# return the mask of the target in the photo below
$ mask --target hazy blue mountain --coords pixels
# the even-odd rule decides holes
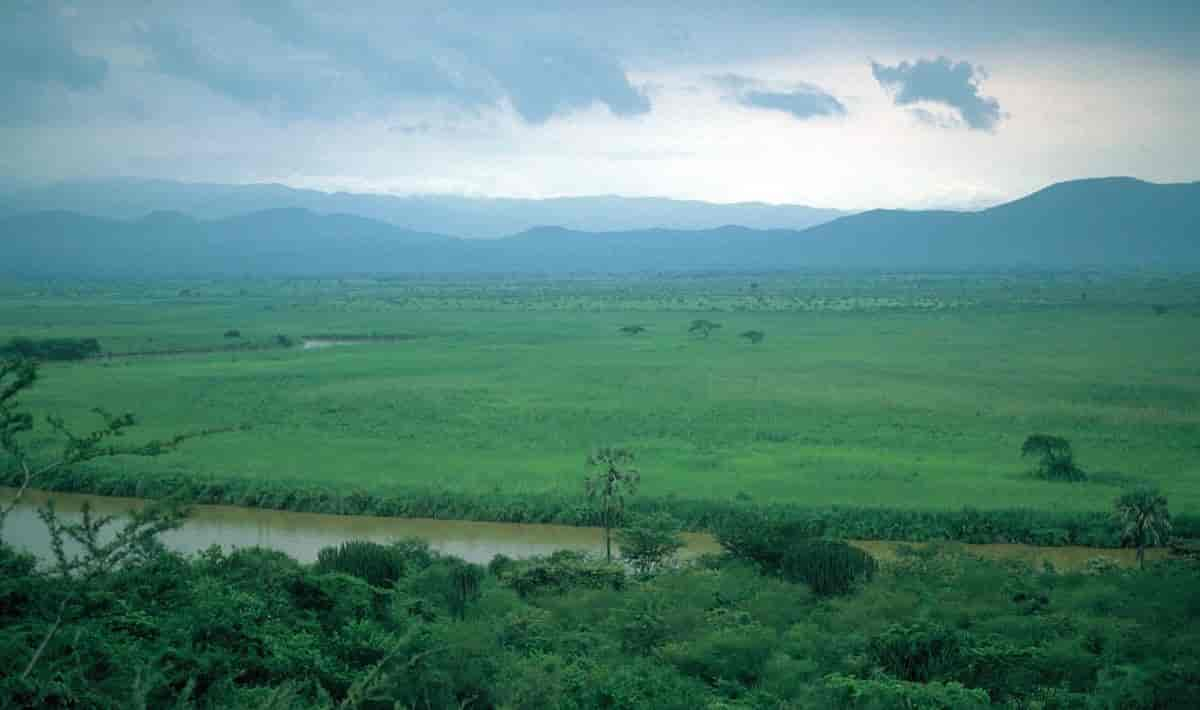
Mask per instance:
[[[204,221],[176,212],[156,212],[133,221],[93,217],[64,211],[41,212],[0,218],[0,272],[26,274],[140,275],[293,274],[377,271],[405,271],[404,260],[409,253],[418,254],[438,244],[450,253],[456,240],[445,236],[404,230],[385,223],[349,215],[318,215],[304,210],[275,209],[220,220]]]
[[[276,208],[299,208],[325,214],[350,214],[374,219],[416,231],[435,232],[469,238],[498,238],[548,224],[586,231],[613,231],[657,227],[679,229],[704,229],[732,223],[755,228],[805,229],[848,213],[799,205],[770,205],[762,203],[723,204],[655,198],[630,198],[606,196],[535,200],[478,198],[447,196],[397,196],[301,190],[275,184],[228,185],[116,178],[67,182],[22,190],[0,197],[0,214],[56,210],[65,210],[93,216],[133,220],[155,211],[176,211],[201,219],[218,219]]]
[[[806,238],[822,248],[809,250],[809,257],[829,265],[859,266],[867,262],[902,266],[985,267],[1000,265],[1043,267],[1138,266],[1193,268],[1200,266],[1200,183],[1154,184],[1128,178],[1100,178],[1059,183],[1012,202],[977,212],[914,212],[877,210],[846,217],[805,231]]]
[[[468,240],[403,229],[381,221],[347,215],[320,215],[303,209],[273,209],[217,220],[201,220],[176,212],[157,212],[135,220],[117,220],[55,210],[0,218],[0,271],[7,273],[120,275],[403,273],[434,272],[605,272],[813,268],[886,269],[1157,267],[1175,269],[1200,269],[1200,183],[1157,185],[1124,178],[1063,182],[1016,201],[978,212],[874,210],[803,230],[757,230],[735,225],[703,230],[650,229],[588,233],[557,227],[538,227],[498,240]]]

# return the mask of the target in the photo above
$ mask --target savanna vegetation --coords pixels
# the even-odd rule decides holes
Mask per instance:
[[[329,512],[599,524],[597,509],[580,494],[587,452],[606,445],[637,452],[639,466],[653,472],[627,506],[631,514],[671,513],[686,529],[712,529],[723,519],[750,509],[776,519],[820,517],[832,535],[858,538],[1117,545],[1123,533],[1110,514],[1111,500],[1139,483],[1155,485],[1171,500],[1176,536],[1195,536],[1200,490],[1195,443],[1200,432],[1200,373],[1191,364],[1200,345],[1198,282],[1191,276],[1010,273],[1006,274],[778,274],[552,279],[351,278],[318,280],[144,282],[7,282],[0,285],[0,339],[95,339],[101,353],[73,362],[42,362],[47,377],[26,396],[32,412],[57,412],[70,429],[90,427],[93,405],[139,412],[149,438],[202,429],[238,429],[217,439],[203,439],[163,460],[97,461],[49,474],[42,484],[55,489],[127,495],[185,494],[190,500]],[[1021,448],[1038,433],[1069,443],[1069,468]],[[54,444],[44,426],[29,442],[33,449]]]

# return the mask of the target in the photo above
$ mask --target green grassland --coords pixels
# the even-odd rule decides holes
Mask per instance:
[[[1027,507],[1051,511],[1106,511],[1122,487],[1139,478],[1161,484],[1176,512],[1200,514],[1200,277],[1080,274],[775,275],[546,279],[378,279],[178,282],[9,282],[0,284],[0,337],[96,337],[110,357],[48,366],[26,402],[37,412],[56,412],[83,428],[93,406],[139,413],[145,437],[215,426],[248,424],[247,430],[196,441],[165,458],[105,463],[127,475],[238,479],[371,493],[422,487],[484,495],[581,495],[585,454],[596,445],[632,448],[643,476],[642,497],[947,510]],[[1069,437],[1092,480],[1077,485],[1036,480],[1018,453],[1023,438],[1034,431]],[[276,346],[275,335],[400,335],[400,339],[308,350]],[[696,317],[722,324],[708,339],[686,333]],[[748,328],[768,335],[758,346],[737,336]],[[641,336],[622,335],[620,326],[644,325]]]

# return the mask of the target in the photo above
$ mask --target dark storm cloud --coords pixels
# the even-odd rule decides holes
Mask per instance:
[[[914,63],[905,61],[895,66],[886,66],[875,62],[871,63],[872,73],[881,86],[892,94],[895,105],[909,106],[923,102],[939,103],[957,111],[966,125],[971,129],[991,131],[1003,116],[997,99],[981,95],[978,80],[986,77],[983,71],[964,61],[954,62],[944,56],[936,59],[919,59]],[[929,112],[921,111],[918,116],[930,116]]]
[[[518,113],[530,123],[543,123],[555,114],[585,107],[594,102],[604,103],[616,116],[629,117],[649,112],[650,104],[646,96],[631,86],[624,72],[614,60],[603,53],[552,41],[543,41],[520,49],[500,48],[478,48],[475,56],[486,60],[493,76]]]
[[[287,1],[241,3],[241,18],[252,27],[243,29],[242,41],[257,28],[265,33],[265,42],[255,42],[256,60],[228,58],[242,56],[242,47],[224,47],[210,34],[204,47],[183,27],[160,22],[141,35],[161,71],[205,86],[236,101],[266,109],[281,108],[288,112],[325,114],[363,110],[384,110],[398,99],[439,99],[469,109],[508,103],[525,121],[536,124],[597,103],[606,105],[617,116],[627,117],[645,113],[651,109],[648,98],[631,84],[617,58],[561,33],[476,32],[474,26],[411,14],[378,14],[355,26],[353,14],[345,25],[336,17],[314,15]],[[302,70],[279,58],[299,53],[306,58]]]
[[[449,54],[443,49],[439,50],[426,32],[417,37],[402,35],[414,28],[408,22],[397,22],[404,41],[399,43],[409,50],[408,56],[387,54],[375,48],[362,34],[345,30],[329,23],[319,23],[286,0],[272,0],[268,2],[241,2],[241,8],[249,18],[267,28],[282,42],[293,47],[322,53],[332,64],[355,71],[373,88],[392,95],[414,95],[467,94],[467,87],[453,79],[447,69],[437,64],[436,60]],[[481,97],[463,95],[463,99],[478,101]],[[379,18],[382,24],[391,24],[387,18]]]
[[[736,74],[724,74],[710,77],[711,81],[719,87],[737,103],[752,108],[784,112],[799,120],[830,116],[844,116],[847,112],[844,104],[836,98],[818,87],[805,83],[795,83],[785,90],[776,90],[769,87],[768,83],[754,78]]]
[[[39,84],[52,83],[61,85],[73,90],[98,88],[108,74],[108,62],[101,57],[89,56],[77,51],[63,30],[53,8],[44,2],[14,2],[0,11],[0,88],[6,96],[16,82],[27,82]]]
[[[165,74],[199,83],[213,91],[243,104],[253,106],[274,106],[286,113],[302,114],[312,110],[319,90],[313,78],[292,74],[272,76],[236,53],[230,53],[223,57],[199,45],[188,31],[172,25],[156,24],[139,33],[140,38],[152,54],[156,68]]]

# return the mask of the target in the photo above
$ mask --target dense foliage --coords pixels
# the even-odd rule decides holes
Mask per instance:
[[[17,358],[41,361],[60,361],[81,360],[99,355],[102,350],[97,339],[68,337],[58,338],[40,338],[14,337],[6,344],[0,346],[0,358]]]
[[[255,548],[183,557],[152,545],[82,588],[35,565],[32,559],[0,544],[0,669],[25,667],[67,593],[77,597],[34,671],[24,680],[15,672],[0,677],[0,705],[7,707],[380,708],[898,708],[1195,708],[1200,701],[1200,661],[1192,650],[1200,643],[1199,566],[1185,562],[1162,562],[1137,572],[1097,565],[1085,573],[1061,573],[965,557],[934,548],[902,556],[845,596],[819,597],[809,586],[762,572],[729,556],[633,579],[617,567],[573,553],[493,565],[491,573],[407,541],[364,554],[389,556],[403,572],[381,586],[321,563],[305,566],[275,552]],[[321,559],[347,559],[346,547]]]

